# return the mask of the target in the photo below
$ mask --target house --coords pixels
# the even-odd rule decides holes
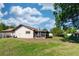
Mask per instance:
[[[49,32],[45,30],[39,30],[35,28],[33,28],[29,26],[20,25],[18,26],[14,29],[10,29],[12,28],[5,30],[1,31],[0,33],[0,37],[5,38],[5,37],[9,37],[22,38],[47,38],[48,36],[48,34]]]

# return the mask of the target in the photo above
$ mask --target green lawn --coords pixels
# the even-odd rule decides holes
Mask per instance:
[[[0,55],[5,56],[3,55],[10,56],[69,56],[76,55],[74,56],[79,55],[79,43],[76,43],[64,42],[60,40],[63,38],[59,37],[55,37],[51,39],[27,39],[29,40],[24,39],[20,39],[8,38],[4,38],[0,39]]]

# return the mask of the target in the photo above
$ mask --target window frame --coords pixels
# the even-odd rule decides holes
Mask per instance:
[[[30,34],[30,31],[26,31],[26,34]]]

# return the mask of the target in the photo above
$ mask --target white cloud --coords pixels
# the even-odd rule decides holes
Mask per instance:
[[[14,18],[10,17],[12,18],[10,18],[7,20],[2,20],[2,24],[3,22],[5,25],[12,26],[16,25],[17,27],[20,23],[20,22]]]
[[[48,10],[55,11],[53,3],[40,3],[42,4],[38,4],[42,6],[41,10]]]
[[[26,24],[33,25],[42,23],[48,21],[50,19],[47,17],[42,17],[42,13],[35,8],[28,7],[24,8],[20,6],[13,6],[10,11],[10,14],[13,14],[17,17],[14,18],[16,21],[17,22],[12,21],[16,24],[16,23],[21,24]],[[10,20],[12,18],[13,19],[12,17],[7,20],[12,23]],[[36,17],[37,16],[39,17]]]
[[[38,19],[34,21],[36,22],[34,23],[38,24],[48,21],[50,19],[47,17],[39,17],[35,19]],[[34,16],[34,18],[35,18],[35,17]]]
[[[4,16],[4,15],[0,10],[0,18]]]
[[[55,27],[55,19],[49,19],[46,23],[42,23],[40,24],[34,25],[35,28],[46,29],[50,31],[50,29]]]
[[[6,15],[9,13],[7,11],[3,13],[0,11],[0,18],[1,18]]]
[[[18,15],[22,15],[22,7],[18,6],[15,6],[11,7],[10,13],[12,13]]]
[[[49,22],[44,26],[48,28],[54,26],[52,24],[52,23],[55,24],[52,22],[51,22],[49,17],[43,17],[41,12],[39,11],[35,8],[28,7],[24,8],[20,6],[13,6],[10,11],[10,14],[14,14],[15,16],[16,17],[11,16],[11,17],[7,19],[9,20],[3,20],[2,22],[7,25],[9,26],[14,25],[18,26],[20,24],[28,25],[32,26],[37,25],[41,25],[41,23]],[[9,13],[7,12],[4,13],[5,15]],[[37,15],[39,16],[36,16]],[[52,25],[53,26],[51,26],[51,25]]]
[[[40,17],[36,18],[34,17],[30,17],[26,19],[22,18],[24,17],[20,17],[14,18],[12,17],[7,20],[3,20],[3,23],[9,26],[14,25],[18,26],[19,24],[30,25],[31,25],[31,26],[40,24],[49,20],[49,18]]]
[[[13,6],[11,9],[10,13],[16,14],[16,15],[20,16],[28,14],[33,15],[42,15],[41,12],[40,12],[35,8],[31,8],[29,7],[23,8],[20,6]]]
[[[48,21],[50,19],[47,17],[41,17],[43,16],[36,17],[32,16],[28,16],[28,17],[24,19],[27,20],[29,22],[31,23],[29,24],[38,24]]]
[[[54,27],[55,27],[55,21],[56,20],[52,19],[49,21],[48,22],[45,26],[45,28],[50,29]]]
[[[6,10],[6,12],[2,12],[2,8],[3,8],[6,6],[2,3],[0,3],[0,19],[5,15],[9,14],[8,13]]]
[[[4,16],[4,15],[1,11],[2,8],[4,8],[4,4],[2,3],[0,3],[0,18]]]
[[[9,26],[13,26],[11,25],[16,26],[17,26],[21,24],[26,25],[32,26],[38,28],[39,28],[39,26],[43,23],[47,22],[45,25],[40,27],[42,29],[47,28],[49,30],[54,27],[55,27],[55,20],[48,18],[41,18],[43,17],[35,18],[40,20],[31,20],[33,19],[29,20],[25,19],[18,17],[20,18],[11,18],[13,17],[9,18],[10,19],[6,20],[1,21],[5,24]]]
[[[9,13],[6,11],[5,10],[4,15],[7,15]]]
[[[0,3],[0,9],[1,9],[5,7],[3,3]]]
[[[28,8],[24,8],[23,11],[25,13],[32,15],[42,15],[41,12],[40,12],[35,8],[34,8],[26,7]]]

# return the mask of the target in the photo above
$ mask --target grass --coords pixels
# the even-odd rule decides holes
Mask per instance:
[[[77,56],[78,55],[79,57],[79,43],[76,43],[64,42],[60,40],[64,38],[59,37],[55,37],[51,39],[26,39],[28,40],[24,39],[10,38],[4,38],[0,39],[0,55],[3,56]]]

